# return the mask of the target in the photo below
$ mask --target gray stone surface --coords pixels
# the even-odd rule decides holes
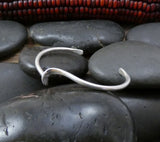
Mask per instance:
[[[88,70],[88,61],[82,56],[76,54],[69,51],[56,51],[52,52],[43,56],[40,61],[42,68],[45,69],[51,67],[56,67],[65,70],[78,76],[83,76]],[[43,47],[35,47],[29,48],[31,47],[25,47],[22,51],[20,55],[20,59],[19,60],[20,66],[23,70],[25,72],[30,75],[34,77],[39,77],[39,74],[36,69],[35,64],[35,58],[38,53],[44,49],[47,49]],[[62,77],[60,78],[56,78],[58,79],[62,79]],[[52,77],[55,79],[54,77],[58,77],[56,76]]]
[[[32,93],[34,91],[39,90],[44,88],[44,87],[41,82],[25,74],[20,68],[18,64],[2,63],[0,63],[0,91],[0,103],[2,103],[14,97],[21,95]]]
[[[124,37],[124,31],[118,24],[111,21],[103,20],[90,20],[86,21],[79,21],[59,22],[53,22],[41,23],[33,25],[30,29],[30,33],[32,38],[37,42],[43,45],[50,46],[63,46],[79,48],[84,50],[86,54],[90,54],[94,52],[98,49],[104,47],[104,46],[114,42],[121,41]]]
[[[160,48],[160,23],[156,22],[158,23],[151,23],[139,25],[130,29],[127,35],[127,40],[131,40],[140,41],[154,45],[159,46]]]
[[[118,91],[120,92],[114,91],[113,94],[119,96],[129,109],[134,120],[136,129],[137,137],[137,142],[159,142],[160,140],[160,117],[160,112],[159,114],[160,106],[160,91],[156,89],[152,89],[148,90],[144,89],[145,90],[136,90],[130,89],[132,90],[122,91]]]
[[[23,142],[63,142],[65,141],[76,142],[74,141],[81,142],[135,142],[135,134],[133,120],[130,113],[128,109],[120,99],[106,92],[92,90],[88,90],[88,88],[82,89],[78,87],[73,87],[72,85],[68,85],[63,87],[50,88],[45,90],[36,92],[27,96],[22,96],[12,100],[0,106],[0,115],[3,119],[0,123],[1,127],[0,132],[0,141],[7,142]],[[4,122],[8,122],[5,126]]]
[[[121,42],[112,44],[98,51],[90,58],[89,63],[89,70],[92,76],[97,80],[102,83],[107,84],[119,84],[123,82],[125,80],[119,75],[118,71],[120,67],[121,67],[126,70],[126,71],[131,77],[131,82],[130,87],[137,88],[159,88],[160,86],[160,48],[152,45],[141,42],[131,41],[127,41],[125,42]]]
[[[22,25],[16,22],[12,21],[5,21],[1,20],[0,23],[0,58],[7,56],[8,56],[14,53],[18,50],[23,47],[23,45],[25,42],[27,38],[27,33],[26,28]]]

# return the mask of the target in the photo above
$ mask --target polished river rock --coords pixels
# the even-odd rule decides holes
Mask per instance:
[[[159,47],[148,44],[142,42],[134,41],[126,41],[124,42],[120,42],[112,44],[103,48],[99,50],[95,53],[93,55],[89,60],[89,70],[91,74],[95,79],[104,84],[119,84],[123,82],[124,78],[123,77],[119,75],[118,71],[121,66],[131,77],[131,82],[129,86],[129,87],[136,88],[159,88],[160,86],[160,49]]]
[[[84,50],[85,54],[90,54],[103,47],[111,43],[123,40],[124,36],[124,31],[120,25],[111,21],[103,20],[87,20],[83,21],[79,21],[59,22],[53,22],[39,23],[32,26],[31,26],[30,30],[30,34],[34,41],[43,45],[50,46],[64,46],[77,48],[82,49]]]
[[[18,50],[22,48],[27,38],[27,32],[26,28],[22,25],[16,22],[12,21],[6,21],[1,20],[0,23],[0,58],[2,58],[6,56],[9,56],[16,52]]]
[[[0,63],[0,75],[1,73],[0,80],[0,103],[4,102],[8,100],[13,97],[26,94],[31,93],[34,91],[39,90],[44,88],[44,87],[41,83],[41,82],[25,74],[20,68],[18,64],[2,63]]]
[[[81,87],[69,85],[68,86],[52,88],[34,93],[30,94],[27,96],[22,96],[12,100],[5,104],[1,105],[0,110],[0,141],[5,142],[59,142],[69,141],[72,142],[100,142],[135,142],[135,136],[133,122],[131,115],[127,108],[120,99],[105,92],[96,91],[85,88],[81,89]]]
[[[54,67],[59,68],[74,74],[74,75],[79,76],[83,76],[88,70],[88,61],[82,56],[72,52],[63,50],[65,51],[54,51],[45,55],[41,58],[40,63],[42,67],[42,69],[46,69],[50,67]],[[40,77],[38,72],[35,66],[35,60],[36,56],[38,53],[47,48],[41,47],[35,47],[29,48],[31,47],[25,47],[22,51],[20,55],[19,63],[24,72],[34,77]],[[52,78],[53,82],[55,83],[58,81],[64,83],[62,82],[66,79],[64,77],[60,76],[53,75]]]
[[[130,111],[135,123],[137,136],[137,142],[159,142],[160,140],[160,112],[159,114],[160,108],[160,91],[155,89],[156,90],[131,90],[125,91],[113,92],[113,94],[119,96],[124,103],[126,104]]]
[[[160,47],[160,23],[158,22],[156,23],[149,23],[136,26],[130,29],[128,33],[127,34],[127,40],[141,41],[147,43]]]

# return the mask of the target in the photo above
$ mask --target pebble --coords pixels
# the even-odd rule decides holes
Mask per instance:
[[[46,141],[51,142],[61,142],[65,141],[76,142],[74,141],[83,142],[111,142],[135,142],[135,138],[134,125],[133,120],[128,109],[121,100],[116,97],[111,95],[106,92],[102,92],[93,90],[89,90],[88,88],[82,89],[78,87],[74,87],[70,85],[51,88],[33,93],[32,95],[24,96],[14,99],[5,104],[1,105],[0,112],[0,116],[5,116],[3,120],[9,121],[9,125],[7,125],[7,129],[8,135],[6,135],[4,121],[0,122],[1,127],[0,132],[0,141],[10,142],[14,142],[17,140],[24,141],[37,142],[35,141],[42,142]]]
[[[40,82],[33,78],[25,74],[20,68],[18,64],[2,63],[0,63],[0,75],[1,73],[0,82],[0,103],[7,101],[12,98],[16,96],[32,93],[34,91],[39,90],[44,88],[44,86]]]
[[[80,77],[84,75],[88,70],[88,61],[82,56],[72,52],[68,51],[54,51],[43,56],[40,61],[41,65],[42,68],[45,69],[50,67],[54,67],[62,69],[71,73],[75,75]],[[35,60],[36,56],[38,53],[47,48],[41,47],[35,47],[29,48],[31,47],[25,47],[22,51],[20,55],[19,63],[24,72],[32,76],[33,77],[39,77],[39,74],[35,66]],[[52,76],[53,81],[58,83],[57,81],[63,82],[65,78],[54,75],[53,78]]]
[[[160,23],[156,22],[158,23],[150,23],[139,25],[130,29],[127,35],[127,40],[141,41],[147,43],[160,47]]]
[[[118,72],[119,68],[123,68],[131,77],[131,82],[129,87],[136,88],[159,88],[160,86],[160,49],[159,47],[148,44],[142,42],[132,41],[127,41],[123,42],[120,42],[112,44],[101,49],[94,54],[93,55],[89,60],[89,70],[91,74],[95,79],[104,84],[121,84],[124,80],[124,79]]]
[[[130,90],[117,92],[113,92],[113,94],[119,96],[124,103],[126,104],[130,111],[135,123],[137,136],[137,141],[140,142],[156,142],[160,141],[160,136],[159,138],[160,132],[160,112],[159,114],[160,106],[160,94],[159,90],[137,90],[133,90],[134,89]]]
[[[78,48],[84,50],[85,54],[90,54],[103,47],[111,43],[123,40],[124,36],[124,31],[120,25],[111,21],[103,20],[85,20],[83,21],[79,21],[59,22],[52,22],[40,23],[33,25],[30,29],[30,34],[34,41],[43,45],[48,46],[55,46],[53,47],[60,46],[71,47]]]
[[[23,47],[24,44],[27,39],[27,32],[26,28],[22,25],[16,22],[12,21],[5,21],[1,20],[0,23],[0,58],[6,57],[7,55],[7,57],[11,55]]]

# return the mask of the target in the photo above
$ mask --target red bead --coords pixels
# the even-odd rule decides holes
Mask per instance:
[[[51,4],[51,0],[47,0],[47,6],[51,6],[52,2]]]
[[[96,15],[97,11],[97,9],[95,8],[93,8],[93,15]]]
[[[150,5],[148,5],[146,9],[146,12],[150,12]]]
[[[38,5],[37,1],[33,1],[33,5],[35,9],[36,7],[37,9]]]
[[[55,13],[58,14],[59,14],[59,8],[56,7],[55,9]]]
[[[151,11],[155,11],[156,7],[156,6],[153,2],[151,5]]]
[[[32,1],[33,2],[32,0],[28,0],[28,4],[31,8],[33,5]]]
[[[134,2],[132,1],[130,1],[130,6],[129,4],[130,9],[132,9],[134,5]]]
[[[41,13],[41,9],[39,7],[37,10],[37,14],[40,15]]]
[[[78,0],[74,0],[74,5],[77,6],[78,6]]]
[[[68,7],[64,7],[64,12],[67,13],[68,13]]]
[[[18,6],[19,8],[23,8],[23,2],[22,1],[18,1]]]
[[[56,6],[60,6],[61,5],[61,1],[60,0],[56,0]]]
[[[105,0],[105,6],[108,6],[108,1],[110,0]]]
[[[56,4],[55,0],[51,0],[52,4],[52,6],[55,6]]]
[[[147,7],[147,3],[145,1],[143,4],[142,10],[145,10]]]
[[[87,6],[91,6],[91,0],[87,0]]]
[[[114,1],[110,0],[109,1],[108,7],[111,8],[113,3],[113,2]]]
[[[96,5],[98,8],[99,4],[99,0],[95,0],[96,1]]]
[[[79,7],[76,7],[75,9],[75,13],[79,14]]]
[[[7,10],[8,8],[8,4],[9,3],[5,2],[3,4],[3,9]]]
[[[83,2],[83,0],[79,0],[79,6],[82,6]]]
[[[65,1],[67,0],[60,0],[61,6],[65,6],[66,1],[65,3]]]
[[[100,6],[103,7],[104,7],[105,3],[105,0],[100,0]]]
[[[113,0],[113,8],[117,8],[118,4],[117,0]]]
[[[143,4],[141,0],[139,3],[138,1],[138,8],[139,10],[142,9]]]
[[[127,0],[125,2],[125,7],[128,8],[130,3],[130,2],[131,1]]]
[[[136,0],[134,3],[133,9],[134,7],[134,10],[136,10],[138,6],[138,2]]]
[[[50,14],[54,14],[54,9],[52,8],[50,8]]]
[[[82,7],[80,7],[80,14],[84,13],[84,8]]]
[[[88,7],[85,7],[85,13],[88,13],[89,11]]]
[[[74,0],[70,0],[70,6],[74,6]]]
[[[43,5],[42,0],[38,0],[38,7],[42,7]]]

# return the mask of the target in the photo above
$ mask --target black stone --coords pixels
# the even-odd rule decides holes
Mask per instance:
[[[34,79],[27,75],[20,69],[18,64],[0,63],[0,75],[1,73],[0,82],[0,103],[2,103],[13,97],[18,96],[24,94],[32,93],[34,91],[39,90],[44,88],[44,87],[41,83],[41,82]]]
[[[82,78],[85,80],[89,82],[97,84],[101,84],[101,83],[97,81],[97,80],[92,77],[92,75],[88,74],[87,74]]]
[[[160,47],[160,23],[150,23],[141,25],[135,27],[130,30],[129,31],[127,35],[127,40],[141,41],[147,43],[158,46]]]
[[[50,67],[54,67],[59,68],[74,74],[81,77],[82,76],[87,72],[88,68],[88,61],[82,56],[77,54],[70,51],[54,51],[50,53],[43,56],[40,61],[42,68],[45,69]],[[35,66],[35,58],[38,53],[47,48],[41,47],[35,47],[29,48],[31,47],[27,47],[25,48],[24,48],[20,55],[20,65],[24,72],[25,72],[33,77],[39,77],[39,74]],[[61,76],[52,75],[53,82],[55,82],[55,80],[59,80],[63,82],[65,79],[65,78]]]
[[[26,28],[22,25],[16,22],[12,21],[2,21],[1,19],[0,24],[0,58],[7,56],[8,56],[14,53],[18,50],[23,47],[23,45],[25,42],[27,38],[27,32]]]
[[[134,90],[130,90],[132,91],[128,91],[114,92],[112,93],[120,97],[125,104],[126,104],[130,111],[135,122],[136,129],[137,133],[137,142],[159,142],[160,140],[160,112],[159,114],[160,108],[160,91],[158,90],[138,90],[140,91]]]
[[[32,38],[37,42],[43,45],[50,46],[58,46],[73,47],[77,48],[82,49],[84,50],[85,54],[90,54],[103,47],[111,43],[123,40],[124,36],[124,31],[118,24],[111,21],[101,20],[87,20],[85,21],[79,21],[59,22],[55,22],[41,23],[33,25],[30,29],[30,33]]]
[[[0,141],[7,142],[23,141],[30,142],[64,142],[68,141],[73,142],[114,142],[135,142],[135,135],[132,117],[131,117],[130,113],[127,108],[120,99],[105,92],[101,92],[93,90],[85,89],[77,86],[67,85],[68,86],[52,88],[37,92],[27,96],[22,96],[16,99],[13,99],[0,107],[0,116],[3,121],[0,121],[0,134]]]
[[[118,71],[121,66],[131,77],[131,82],[130,87],[137,88],[159,88],[160,86],[160,48],[157,47],[152,45],[141,42],[131,41],[125,41],[127,42],[123,42],[115,43],[97,51],[90,59],[89,62],[89,70],[91,74],[95,79],[104,84],[119,84],[123,82],[124,78],[123,77],[119,75]]]

